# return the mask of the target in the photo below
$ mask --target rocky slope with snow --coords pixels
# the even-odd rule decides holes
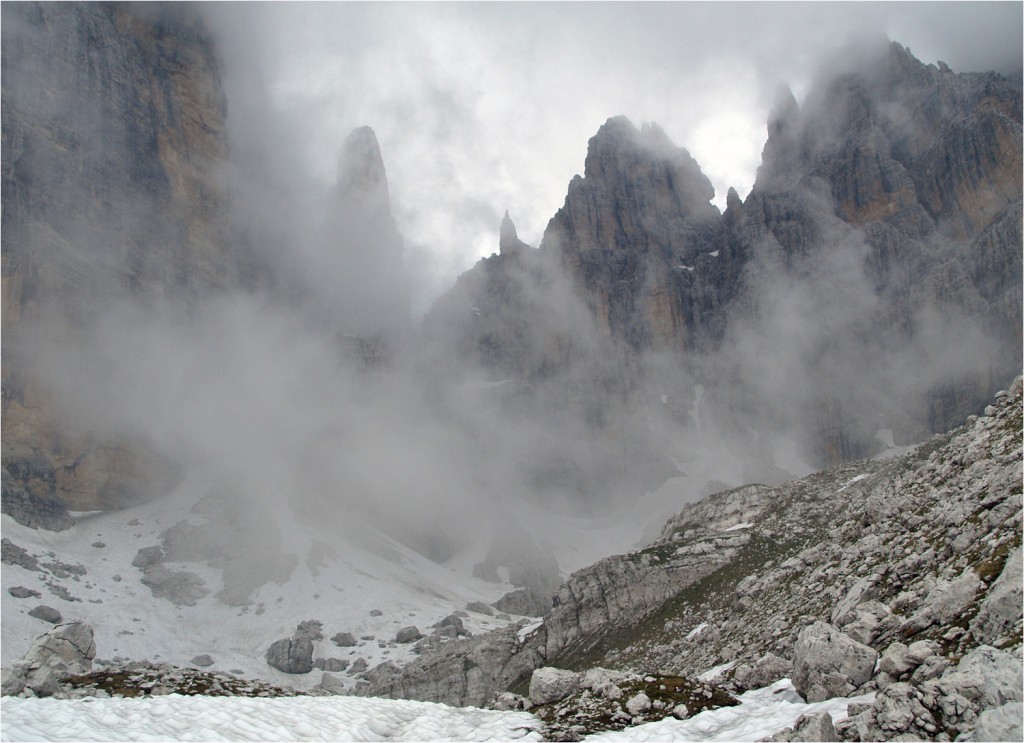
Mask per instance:
[[[276,685],[308,690],[333,676],[332,689],[351,689],[364,682],[364,672],[386,661],[406,663],[426,647],[513,624],[514,620],[488,606],[513,586],[474,578],[468,569],[457,570],[434,563],[364,523],[343,534],[295,515],[284,503],[274,507],[236,501],[232,507],[211,494],[208,483],[192,479],[167,498],[110,513],[75,513],[77,523],[60,533],[26,527],[3,514],[2,585],[4,668],[8,667],[30,648],[38,636],[56,623],[84,622],[93,629],[98,665],[116,669],[132,661],[165,664],[268,680]]]
[[[889,738],[903,733],[945,740],[972,729],[982,711],[1021,702],[1021,641],[1022,385],[1019,377],[985,412],[949,434],[938,435],[904,456],[851,463],[774,487],[753,485],[717,494],[682,510],[666,524],[661,538],[640,551],[606,559],[573,575],[559,590],[544,622],[451,646],[398,669],[373,671],[367,693],[480,704],[505,685],[516,688],[536,664],[580,671],[598,666],[693,677],[715,667],[718,679],[738,690],[759,688],[788,675],[808,701],[876,692],[876,700],[841,731],[850,739]],[[909,717],[892,711],[903,704],[922,708]],[[999,691],[979,689],[978,673]],[[486,671],[477,671],[473,657],[487,658]]]

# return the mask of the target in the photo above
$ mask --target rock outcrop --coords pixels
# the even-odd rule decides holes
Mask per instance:
[[[65,676],[87,673],[91,670],[96,651],[92,627],[79,621],[59,625],[38,638],[21,660],[4,669],[2,695],[19,695],[26,689],[36,696],[52,696],[61,694],[61,681]]]

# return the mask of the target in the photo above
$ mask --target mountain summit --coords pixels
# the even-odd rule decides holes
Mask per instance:
[[[324,249],[329,263],[335,270],[332,312],[341,332],[361,337],[380,339],[393,347],[404,342],[411,329],[409,286],[403,262],[404,243],[393,218],[385,168],[376,135],[370,127],[364,125],[350,133],[344,143],[339,159],[337,184],[329,195],[325,222]]]

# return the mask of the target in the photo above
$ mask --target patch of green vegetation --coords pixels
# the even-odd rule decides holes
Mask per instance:
[[[601,693],[585,690],[560,701],[535,707],[531,711],[544,721],[546,739],[558,741],[578,741],[584,736],[607,731],[620,730],[637,723],[656,721],[672,714],[679,705],[685,705],[689,716],[707,710],[740,704],[736,698],[712,684],[676,676],[643,676],[617,684],[620,695],[612,699]],[[647,696],[651,708],[641,713],[641,719],[635,720],[625,708],[627,701],[642,692]]]
[[[158,694],[178,694],[190,696],[295,696],[296,692],[260,682],[252,682],[244,679],[217,675],[191,669],[177,668],[167,671],[159,671],[154,669],[136,670],[114,669],[64,677],[61,682],[75,688],[91,688],[101,690],[112,696],[125,697],[138,697],[149,696],[156,690]]]
[[[1002,573],[1009,555],[1021,545],[1022,538],[1020,532],[1016,532],[1010,539],[997,546],[991,554],[972,565],[979,577],[987,583],[994,581]]]

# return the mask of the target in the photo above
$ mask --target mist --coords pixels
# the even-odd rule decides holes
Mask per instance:
[[[871,35],[880,6],[810,7],[688,4],[641,8],[644,25],[624,27],[623,54],[599,58],[637,6],[531,6],[526,23],[518,6],[264,5],[204,7],[223,59],[230,155],[215,177],[230,201],[228,238],[242,265],[237,283],[205,294],[138,296],[113,289],[88,296],[89,310],[72,323],[46,315],[23,335],[48,340],[19,347],[67,412],[69,425],[104,439],[125,440],[256,508],[350,537],[372,528],[442,563],[469,549],[486,555],[495,528],[547,571],[539,583],[554,581],[544,523],[552,515],[597,519],[623,515],[652,524],[713,489],[806,474],[822,462],[809,422],[826,415],[867,437],[893,426],[883,411],[920,408],[922,391],[976,371],[997,342],[980,319],[950,320],[925,301],[908,317],[912,340],[872,336],[880,308],[867,237],[838,219],[817,224],[820,253],[796,259],[772,236],[766,236],[742,279],[753,299],[713,353],[700,360],[653,352],[635,356],[608,339],[556,260],[532,253],[510,290],[522,303],[518,377],[501,376],[490,362],[451,352],[460,342],[428,314],[461,271],[497,249],[500,214],[510,208],[526,242],[537,246],[574,173],[582,168],[587,140],[609,115],[658,120],[674,142],[686,145],[716,188],[714,204],[722,208],[728,186],[751,191],[765,140],[765,122],[779,82],[788,82],[801,100],[834,44],[824,31],[792,43],[813,22]],[[917,30],[954,64],[959,47],[944,47],[950,28],[937,22]],[[167,226],[155,223],[139,241],[143,252],[174,242]],[[978,15],[984,35],[1020,6],[1001,5]],[[1001,38],[979,65],[1020,58]],[[701,28],[739,23],[743,22],[710,49]],[[895,29],[920,15],[901,4],[883,19]],[[899,444],[920,440],[927,421],[894,432]],[[769,16],[793,35],[777,36],[761,27]],[[944,5],[943,17],[963,24],[963,7]],[[821,408],[824,399],[842,401],[836,411]]]

